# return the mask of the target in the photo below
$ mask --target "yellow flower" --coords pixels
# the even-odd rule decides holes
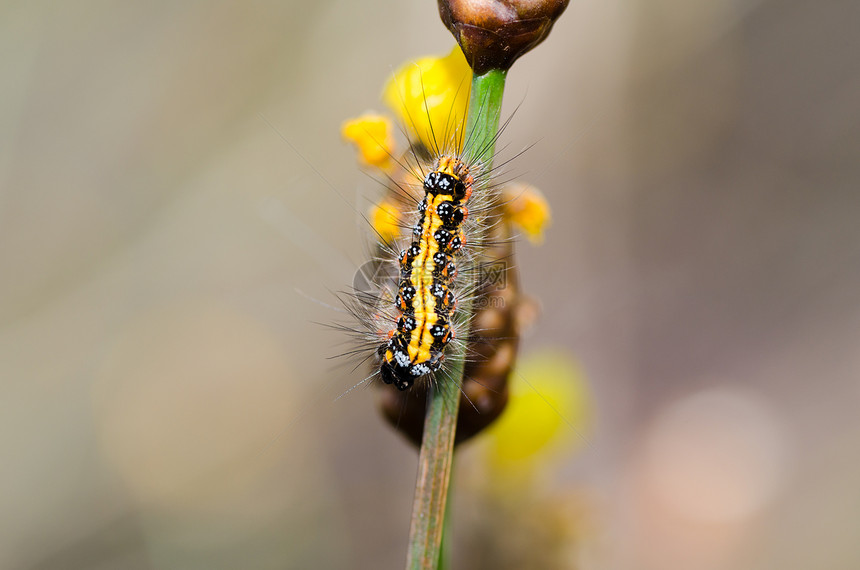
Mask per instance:
[[[528,470],[535,465],[544,452],[567,442],[569,448],[584,445],[592,411],[591,396],[579,365],[563,352],[550,350],[531,355],[522,359],[511,378],[509,403],[499,420],[487,430],[488,458],[500,473],[517,473]]]
[[[463,136],[459,129],[464,127],[471,81],[471,70],[459,47],[455,47],[446,57],[426,57],[403,65],[385,85],[382,96],[384,101],[411,133],[410,139],[418,141],[432,151],[456,148],[453,143]]]
[[[345,121],[342,125],[341,132],[344,138],[356,145],[362,162],[367,165],[387,170],[392,166],[393,162],[391,158],[396,149],[392,131],[392,123],[388,117],[372,113],[366,113],[358,118]]]
[[[523,183],[512,183],[502,188],[502,201],[507,219],[519,227],[530,241],[534,244],[540,244],[543,240],[543,230],[551,224],[551,213],[548,203],[543,195],[536,187]]]
[[[397,204],[387,199],[384,199],[372,207],[370,213],[370,221],[372,226],[377,233],[380,239],[387,243],[392,243],[400,236],[402,223],[400,219],[401,211]]]

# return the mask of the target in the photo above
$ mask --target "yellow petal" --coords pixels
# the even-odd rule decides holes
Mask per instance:
[[[502,188],[502,201],[504,205],[504,213],[507,219],[519,227],[530,241],[535,244],[543,243],[543,230],[551,224],[551,214],[548,202],[541,192],[536,187],[522,183],[514,183]]]
[[[391,156],[395,151],[395,144],[392,132],[392,123],[388,117],[372,113],[367,113],[357,118],[345,121],[342,125],[341,132],[344,138],[356,145],[361,160],[364,164],[386,170],[392,166]]]
[[[591,397],[583,374],[578,364],[565,353],[558,351],[544,351],[522,359],[511,378],[509,403],[499,420],[487,430],[489,458],[499,471],[519,471],[530,466],[545,450],[562,448],[562,443],[567,442],[567,449],[584,445],[592,411]]]
[[[386,84],[383,91],[383,99],[410,133],[410,139],[419,142],[432,151],[462,150],[455,143],[462,138],[471,82],[471,70],[459,47],[455,47],[446,57],[426,57],[403,65]]]
[[[399,237],[401,229],[400,210],[395,203],[389,200],[383,200],[371,208],[370,221],[372,226],[378,234],[379,238],[386,243],[391,243]]]

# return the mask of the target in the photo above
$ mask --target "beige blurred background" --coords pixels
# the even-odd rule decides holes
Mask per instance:
[[[365,256],[367,231],[357,215],[375,190],[339,137],[340,122],[378,104],[380,85],[403,60],[452,47],[432,2],[160,1],[155,2],[37,1],[0,3],[0,569],[398,568],[403,564],[416,456],[376,415],[372,389],[334,400],[360,378],[325,358],[338,351],[339,337],[313,323],[338,318],[328,307]],[[546,43],[514,65],[506,95],[506,112],[521,104],[505,136],[511,151],[537,144],[513,164],[514,173],[542,188],[553,206],[554,223],[542,248],[519,247],[523,284],[543,305],[543,314],[523,348],[559,347],[581,362],[596,398],[596,420],[587,449],[569,453],[551,478],[587,491],[595,516],[580,567],[602,569],[847,569],[860,567],[860,176],[860,4],[852,1],[574,1]]]

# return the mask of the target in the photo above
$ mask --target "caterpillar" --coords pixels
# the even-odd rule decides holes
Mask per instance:
[[[411,140],[407,152],[391,161],[399,168],[387,172],[386,191],[367,221],[378,237],[373,257],[354,285],[354,290],[340,297],[358,327],[346,325],[338,328],[358,340],[358,346],[344,354],[374,361],[374,373],[361,382],[377,378],[401,392],[410,390],[415,384],[432,384],[441,368],[451,361],[451,342],[461,343],[467,361],[483,357],[474,342],[470,319],[457,307],[486,295],[484,250],[491,244],[487,239],[501,219],[498,188],[490,183],[491,170],[486,167],[489,148],[471,148],[461,123],[451,127],[450,122],[443,139]],[[356,119],[363,125],[376,120],[372,115]],[[387,205],[387,211],[379,215],[382,204]]]
[[[345,354],[373,361],[374,372],[355,386],[377,377],[401,395],[417,384],[434,383],[441,368],[453,360],[453,353],[474,365],[491,357],[490,345],[501,346],[505,337],[517,336],[510,325],[472,326],[487,301],[516,304],[516,295],[510,298],[497,294],[505,285],[512,248],[495,246],[511,243],[511,224],[537,227],[535,212],[546,212],[546,208],[518,199],[529,192],[511,191],[508,183],[493,183],[500,165],[492,169],[494,144],[509,121],[505,121],[491,142],[474,143],[465,132],[469,92],[459,88],[472,74],[461,52],[456,46],[447,57],[423,59],[400,69],[384,90],[383,99],[399,116],[401,129],[409,144],[405,154],[396,155],[388,118],[371,112],[343,123],[342,135],[357,146],[362,164],[387,178],[385,194],[366,219],[378,238],[371,261],[363,266],[362,283],[340,298],[355,320],[351,324],[335,327],[357,339],[359,345]],[[458,305],[475,305],[476,312],[457,309]],[[458,343],[460,350],[451,351],[450,343]]]
[[[482,236],[487,247],[481,249],[482,259],[495,260],[496,279],[484,279],[474,293],[472,303],[473,316],[471,320],[467,347],[468,359],[465,364],[455,443],[459,444],[474,436],[495,420],[503,411],[508,400],[508,378],[516,362],[520,326],[527,326],[534,309],[533,303],[520,292],[518,277],[514,262],[514,244],[510,220],[501,217],[487,235]],[[402,391],[391,389],[379,391],[378,400],[380,410],[387,421],[417,446],[421,445],[428,393],[420,390]],[[504,196],[499,204],[504,204]]]
[[[457,270],[454,258],[466,242],[461,226],[468,215],[467,201],[471,197],[474,180],[464,162],[454,155],[443,155],[437,159],[423,181],[424,197],[418,206],[419,218],[413,229],[414,241],[400,255],[400,279],[395,304],[400,314],[396,328],[390,331],[388,341],[380,347],[380,376],[384,383],[393,385],[402,391],[409,389],[417,378],[438,370],[444,358],[443,351],[453,336],[450,324],[451,313],[457,303],[451,290]]]
[[[352,346],[339,354],[329,354],[330,359],[359,361],[352,372],[372,362],[372,372],[337,396],[337,401],[357,388],[379,379],[384,385],[376,394],[382,417],[417,445],[421,443],[426,403],[432,392],[421,388],[442,388],[447,376],[438,374],[448,364],[463,364],[462,384],[455,379],[449,386],[461,392],[456,444],[480,432],[500,415],[508,400],[507,382],[515,364],[520,331],[536,317],[535,304],[520,291],[514,260],[514,243],[517,230],[537,244],[550,220],[549,206],[537,188],[509,179],[498,182],[499,172],[512,158],[493,167],[493,146],[514,115],[505,120],[491,142],[474,146],[466,132],[465,110],[468,98],[451,78],[457,65],[469,73],[458,47],[446,58],[428,58],[397,72],[383,94],[403,105],[398,124],[408,144],[406,153],[398,152],[390,130],[393,124],[386,116],[370,112],[341,124],[341,135],[357,147],[359,161],[372,174],[383,174],[385,191],[366,216],[320,173],[271,123],[267,123],[341,199],[348,204],[377,236],[370,259],[354,275],[352,289],[337,294],[341,308],[304,295],[333,311],[350,315],[350,321],[316,322],[351,337]],[[411,85],[411,89],[392,97],[390,91]],[[471,309],[457,311],[458,303]]]

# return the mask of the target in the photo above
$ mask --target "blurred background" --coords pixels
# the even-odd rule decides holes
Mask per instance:
[[[379,187],[360,172],[338,132],[342,120],[376,107],[383,82],[407,58],[447,53],[454,42],[437,17],[435,1],[52,1],[0,3],[0,569],[397,568],[403,566],[417,454],[378,417],[372,387],[337,397],[363,377],[326,358],[340,351],[340,336],[315,324],[340,318],[329,306],[366,256],[366,228],[358,215]],[[537,143],[511,166],[514,173],[545,191],[555,218],[543,246],[518,248],[523,288],[543,306],[539,320],[522,343],[523,355],[553,349],[579,370],[590,421],[568,427],[527,492],[495,485],[479,440],[462,447],[455,491],[455,548],[461,567],[479,567],[475,555],[521,525],[562,529],[550,546],[507,542],[504,548],[552,554],[553,563],[526,556],[521,567],[620,569],[847,569],[860,567],[860,350],[860,38],[860,3],[848,0],[620,1],[575,0],[544,44],[515,64],[508,83],[506,113],[520,105],[503,139],[511,152]],[[480,513],[508,509],[508,530],[481,530]],[[552,515],[528,509],[552,504]]]

